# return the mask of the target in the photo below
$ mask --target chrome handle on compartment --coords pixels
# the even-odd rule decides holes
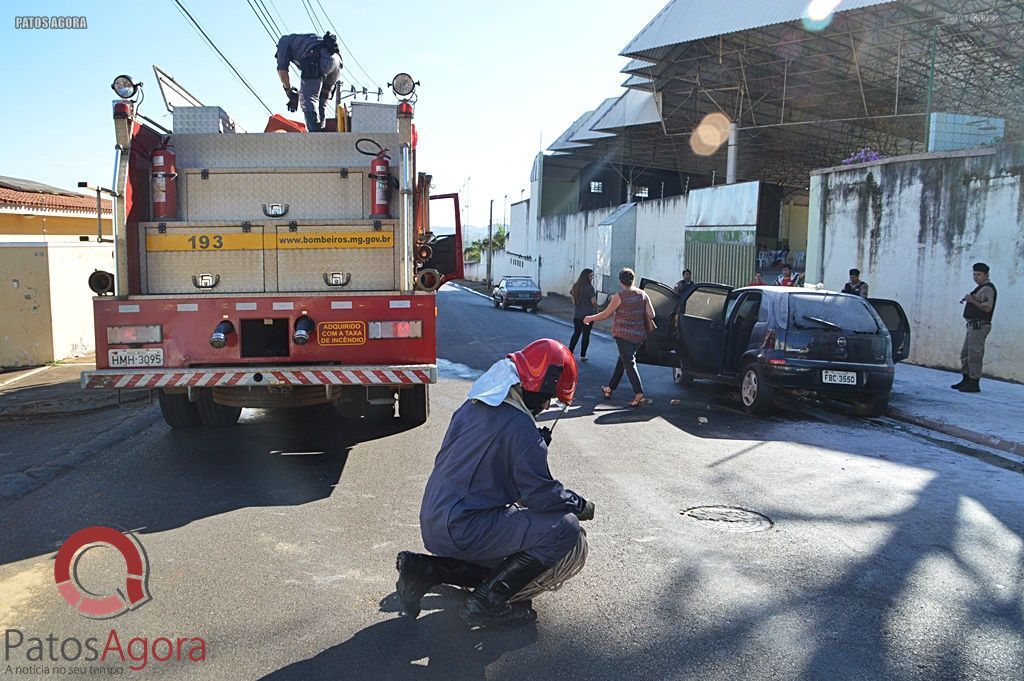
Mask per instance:
[[[282,217],[288,214],[289,204],[272,203],[274,204],[262,204],[263,213],[266,217],[273,218]]]
[[[195,275],[192,276],[192,282],[195,288],[202,289],[213,289],[220,283],[220,275],[216,274],[202,273],[197,276]]]
[[[327,286],[334,287],[343,287],[348,285],[351,280],[351,273],[332,272],[328,273],[324,272],[323,277],[324,282]]]

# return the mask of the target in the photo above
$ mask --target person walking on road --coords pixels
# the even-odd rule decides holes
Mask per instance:
[[[624,371],[628,377],[635,394],[634,399],[629,403],[629,407],[638,407],[652,402],[644,396],[642,382],[636,367],[636,353],[653,326],[655,314],[652,303],[646,293],[634,286],[635,274],[631,268],[624,268],[619,272],[620,291],[613,296],[605,310],[600,313],[584,318],[584,323],[592,323],[614,316],[612,335],[616,342],[619,353],[619,360],[609,385],[601,388],[607,399],[616,388]]]
[[[592,284],[594,273],[592,269],[584,268],[579,277],[570,290],[570,294],[574,305],[573,318],[574,330],[570,340],[569,347],[570,352],[574,352],[578,341],[582,338],[580,359],[586,361],[592,327],[592,324],[585,324],[582,319],[597,312],[597,299],[596,292]]]
[[[537,616],[528,597],[556,587],[581,570],[586,556],[586,540],[578,522],[594,518],[595,506],[551,476],[547,459],[551,430],[537,428],[535,419],[555,398],[567,405],[572,402],[577,383],[577,368],[572,353],[559,342],[543,338],[495,363],[472,387],[467,400],[453,416],[426,485],[420,511],[420,527],[424,545],[434,556],[403,551],[395,559],[399,577],[395,587],[404,617],[418,617],[421,598],[439,583],[473,588],[458,614],[470,626],[513,628],[533,622]]]
[[[965,305],[962,317],[966,320],[966,333],[961,352],[961,366],[962,380],[951,387],[962,392],[973,393],[980,392],[980,380],[982,373],[984,352],[986,339],[990,332],[997,296],[996,288],[989,278],[990,267],[985,263],[979,262],[973,265],[973,278],[976,286],[973,291],[965,295],[960,302]]]
[[[868,283],[860,279],[860,273],[859,269],[854,268],[849,270],[850,279],[845,285],[841,292],[859,296],[863,298],[868,298],[868,291],[869,287]]]
[[[276,54],[278,74],[288,98],[288,111],[295,112],[301,105],[308,133],[322,131],[326,113],[326,103],[332,89],[340,76],[342,62],[336,37],[328,32],[322,38],[315,34],[291,34],[282,36],[278,42]],[[290,84],[289,63],[295,64],[300,70],[300,86],[297,90]]]

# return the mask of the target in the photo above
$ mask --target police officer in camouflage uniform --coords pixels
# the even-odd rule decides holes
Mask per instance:
[[[300,100],[308,132],[320,132],[323,127],[326,106],[331,90],[339,78],[342,65],[337,38],[328,31],[322,38],[314,34],[292,34],[282,36],[278,43],[276,54],[278,74],[288,97],[288,110],[294,112],[299,108]],[[291,86],[288,68],[291,62],[300,69],[301,81],[298,89]]]
[[[975,393],[980,392],[980,387],[985,341],[990,331],[997,295],[996,289],[989,279],[990,268],[987,264],[981,262],[973,264],[973,277],[977,287],[959,302],[965,305],[963,316],[966,321],[967,330],[961,353],[961,366],[962,380],[951,387],[962,392]]]

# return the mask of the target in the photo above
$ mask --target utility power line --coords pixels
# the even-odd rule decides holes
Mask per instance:
[[[178,8],[187,18],[206,41],[215,51],[234,73],[237,78],[241,81],[266,110],[272,116],[273,112],[244,77],[216,45],[192,14],[187,9],[181,0],[173,0]]]
[[[379,83],[369,75],[356,58],[354,54],[341,37],[340,31],[335,27],[329,15],[324,8],[320,0],[316,1],[332,29],[334,30],[339,42],[349,55],[354,63],[366,77],[371,85],[375,85],[379,91],[381,88]]]

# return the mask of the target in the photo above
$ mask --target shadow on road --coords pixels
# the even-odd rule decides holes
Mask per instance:
[[[243,508],[267,506],[298,506],[330,496],[337,485],[343,484],[343,472],[351,448],[359,442],[384,437],[405,429],[398,424],[366,424],[356,428],[344,426],[330,409],[316,407],[304,409],[244,412],[241,424],[230,428],[167,429],[153,410],[122,427],[124,431],[95,444],[98,452],[126,443],[114,460],[91,461],[83,455],[74,475],[57,477],[25,497],[5,502],[6,510],[0,525],[6,540],[0,543],[0,565],[55,551],[68,536],[87,524],[104,524],[146,534],[177,528],[203,518]],[[25,532],[19,518],[31,513],[33,532]]]
[[[441,587],[438,592],[423,599],[424,613],[416,620],[398,616],[363,629],[347,640],[309,659],[294,663],[263,677],[271,681],[302,680],[320,678],[347,678],[387,681],[396,679],[485,680],[488,666],[506,654],[535,644],[538,638],[537,625],[531,625],[512,631],[469,630],[457,615],[463,596],[456,589]],[[381,601],[381,609],[386,612],[397,612],[392,595]]]

